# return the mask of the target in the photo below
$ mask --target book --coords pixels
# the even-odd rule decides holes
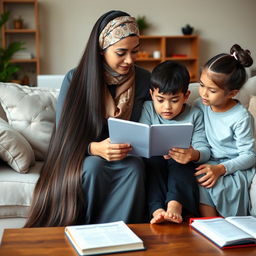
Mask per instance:
[[[152,156],[160,156],[168,154],[169,149],[174,147],[181,148],[189,148],[191,141],[193,130],[193,123],[171,124],[161,124],[149,125],[131,121],[123,120],[112,117],[108,119],[108,123],[110,139],[111,143],[127,143],[131,144],[132,148],[131,154],[140,156],[148,158]]]
[[[119,221],[115,222],[106,223],[98,224],[81,225],[73,226],[69,226],[65,227],[65,233],[71,243],[78,253],[80,255],[93,255],[111,253],[130,251],[141,250],[145,250],[143,242],[123,221]]]
[[[228,217],[224,218],[220,217],[206,218],[199,218],[191,219],[190,224],[194,229],[198,231],[207,238],[213,242],[217,245],[222,248],[242,247],[249,246],[256,246],[256,218],[252,216],[236,216],[234,217]]]
[[[14,53],[12,57],[12,59],[32,59],[33,56],[32,55],[30,52],[23,51],[19,51],[19,52]]]

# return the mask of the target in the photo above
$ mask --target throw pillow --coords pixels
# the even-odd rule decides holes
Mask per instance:
[[[22,173],[28,172],[30,166],[35,163],[35,159],[33,150],[30,145],[22,135],[10,126],[7,122],[0,118],[0,158],[4,161],[8,163],[15,171]]]
[[[56,101],[59,91],[58,89],[50,89],[34,87],[24,86],[12,83],[0,83],[0,101],[8,119],[8,123],[25,137],[32,147],[34,151],[36,160],[44,160],[48,147],[52,131],[55,121],[55,107]]]
[[[248,110],[250,99],[252,96],[256,96],[256,76],[252,77],[250,77],[239,92],[236,97]]]

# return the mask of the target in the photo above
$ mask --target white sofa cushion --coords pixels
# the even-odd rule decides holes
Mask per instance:
[[[249,108],[249,104],[252,97],[255,96],[256,96],[256,76],[252,76],[254,77],[250,77],[239,92],[239,93],[236,98],[247,108]]]
[[[27,217],[29,208],[31,204],[32,197],[35,185],[39,177],[43,162],[36,162],[34,166],[31,167],[29,173],[24,174],[15,172],[12,168],[5,164],[0,164],[0,218],[25,217]]]
[[[7,123],[7,122],[0,118],[0,158],[4,161],[8,163],[15,171],[19,172],[24,173],[28,172],[30,166],[34,164],[35,160],[34,154],[33,150],[30,145],[24,137]]]
[[[6,114],[9,124],[23,135],[31,145],[34,151],[36,160],[43,160],[47,151],[55,119],[55,107],[56,101],[59,91],[58,89],[48,89],[31,87],[10,83],[0,83],[0,102]]]

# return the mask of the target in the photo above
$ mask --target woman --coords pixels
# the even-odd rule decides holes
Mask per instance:
[[[63,82],[57,104],[56,115],[57,124],[51,140],[46,161],[35,189],[34,196],[28,221],[25,227],[52,226],[61,226],[77,224],[99,223],[122,220],[128,223],[145,222],[145,177],[143,161],[139,158],[134,156],[127,156],[131,149],[129,144],[110,144],[107,126],[107,117],[114,117],[135,121],[139,119],[143,103],[149,96],[150,73],[133,65],[139,48],[139,32],[135,19],[128,14],[120,11],[110,11],[100,17],[94,26],[90,36],[84,53],[77,68],[68,72]]]

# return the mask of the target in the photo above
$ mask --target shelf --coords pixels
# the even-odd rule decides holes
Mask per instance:
[[[36,86],[37,82],[37,75],[40,74],[40,42],[39,33],[38,0],[0,0],[0,6],[1,12],[10,11],[10,17],[7,23],[3,26],[2,31],[2,44],[3,48],[8,47],[11,43],[16,42],[20,42],[24,43],[24,51],[34,57],[30,59],[12,59],[10,63],[16,64],[17,67],[19,67],[19,71],[14,75],[18,78],[16,79],[21,81],[24,76],[29,77],[29,85]],[[16,28],[13,22],[15,18],[21,16],[23,20],[22,28]]]
[[[198,58],[188,57],[166,57],[165,60],[175,60],[190,61],[196,61],[197,59]]]
[[[187,57],[166,57],[165,60],[176,60],[191,61],[195,61],[196,59],[197,58]],[[139,62],[142,61],[160,61],[163,59],[161,58],[138,58],[135,60]]]
[[[171,40],[176,39],[195,39],[193,38],[197,37],[197,35],[179,35],[175,36],[165,36],[166,39],[173,39]]]
[[[136,61],[161,61],[161,58],[137,58]]]
[[[19,34],[33,33],[37,33],[37,30],[35,29],[7,29],[6,28],[5,33],[10,34],[17,34],[21,33]]]
[[[155,66],[164,61],[170,60],[180,62],[186,66],[190,74],[191,81],[197,81],[199,73],[199,66],[198,62],[199,58],[199,39],[197,35],[193,35],[185,36],[180,35],[176,36],[140,36],[140,50],[137,58],[135,63],[151,71]],[[157,51],[157,55],[156,56],[160,55],[160,58],[153,58],[154,52]]]
[[[28,3],[33,3],[36,1],[34,0],[4,0],[5,3],[21,3],[19,4]]]
[[[36,58],[32,58],[34,59],[12,59],[11,62],[14,63],[35,63],[39,60]]]

